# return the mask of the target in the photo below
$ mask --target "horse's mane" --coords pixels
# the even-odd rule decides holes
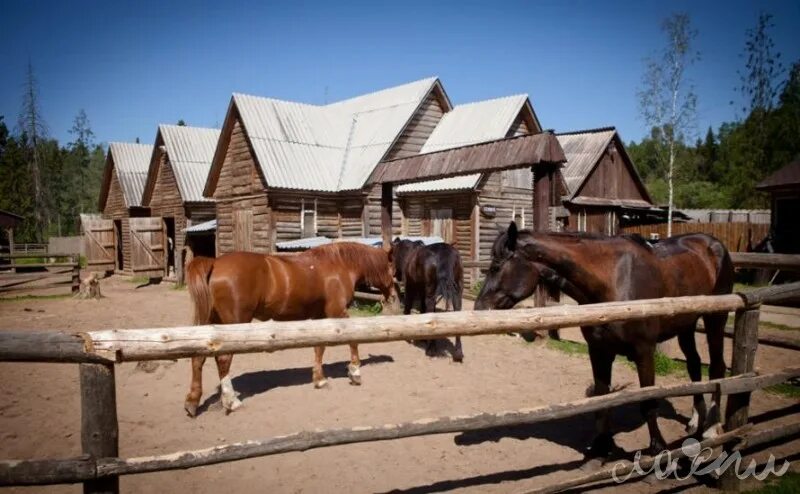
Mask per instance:
[[[389,260],[387,254],[381,249],[354,242],[335,242],[308,250],[305,254],[316,259],[339,262],[350,268],[359,270],[364,282],[375,287],[382,287],[385,283]]]
[[[577,232],[564,231],[560,232],[542,232],[551,237],[570,242],[579,242],[583,240],[610,241],[622,239],[629,241],[648,250],[652,249],[652,245],[640,235],[634,233],[630,234],[608,235],[592,232]],[[523,234],[533,235],[534,233],[527,229],[519,232]]]

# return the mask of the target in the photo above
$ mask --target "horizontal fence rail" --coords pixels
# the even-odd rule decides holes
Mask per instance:
[[[627,404],[662,398],[688,396],[718,392],[725,395],[752,391],[784,382],[800,375],[800,368],[789,368],[777,373],[762,375],[749,374],[710,381],[633,389],[571,402],[520,410],[422,419],[403,423],[301,432],[288,435],[160,455],[129,458],[88,458],[84,457],[50,460],[0,460],[0,486],[19,485],[36,485],[80,482],[107,476],[137,474],[197,467],[245,459],[347,444],[390,440],[427,435],[454,433],[551,421],[572,417]]]
[[[82,439],[83,457],[42,460],[0,460],[0,486],[84,482],[84,492],[118,492],[118,476],[122,475],[181,469],[289,452],[347,444],[468,431],[556,420],[652,399],[713,393],[729,395],[725,417],[730,438],[740,438],[751,429],[746,422],[750,392],[800,377],[800,368],[789,368],[773,374],[758,375],[752,371],[757,341],[758,305],[800,296],[800,282],[769,287],[742,294],[685,297],[504,311],[472,311],[363,318],[180,327],[174,328],[105,330],[76,333],[44,331],[0,331],[0,361],[61,362],[79,363],[81,369]],[[114,364],[118,362],[180,358],[223,353],[265,352],[322,345],[332,345],[532,331],[691,314],[718,313],[736,311],[732,372],[735,376],[711,381],[634,389],[570,402],[512,411],[432,418],[394,424],[312,431],[161,455],[124,458],[118,457]],[[786,427],[755,433],[757,438],[783,438],[800,430]],[[586,477],[571,482],[584,482]]]
[[[616,302],[578,306],[571,305],[503,311],[471,311],[431,313],[402,316],[379,316],[368,318],[325,319],[309,321],[271,321],[245,324],[211,325],[147,329],[128,329],[89,331],[75,334],[27,331],[7,331],[0,333],[0,361],[59,362],[117,362],[184,358],[201,355],[267,352],[296,348],[446,337],[459,335],[466,336],[528,331],[540,331],[569,327],[682,315],[733,311],[747,306],[743,295],[729,295],[682,297]]]

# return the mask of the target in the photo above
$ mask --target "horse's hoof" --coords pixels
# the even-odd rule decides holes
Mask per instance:
[[[242,406],[242,402],[237,398],[235,398],[229,403],[223,403],[223,407],[225,410],[225,414],[228,415],[238,409]]]
[[[690,423],[686,425],[685,430],[685,431],[688,436],[692,436],[696,435],[699,429],[697,425],[695,424]]]
[[[606,435],[604,434],[596,437],[593,441],[591,445],[584,450],[584,455],[586,459],[604,458],[610,456],[611,452],[615,445],[613,438],[610,434]]]
[[[463,353],[459,351],[452,356],[453,362],[459,363],[463,363],[464,357]]]
[[[185,410],[190,418],[194,418],[196,417],[197,413],[198,404],[193,402],[187,401],[186,400],[184,407]]]
[[[651,440],[650,444],[647,449],[643,453],[645,456],[655,457],[667,451],[666,445],[662,442],[657,440]]]
[[[351,385],[361,385],[360,367],[352,364],[348,364],[348,376],[350,380]]]
[[[322,380],[315,381],[314,384],[315,389],[320,389],[327,388],[328,386],[328,380],[326,379],[320,379]]]
[[[702,435],[703,439],[710,439],[716,437],[722,433],[722,427],[720,423],[715,423],[704,431]]]

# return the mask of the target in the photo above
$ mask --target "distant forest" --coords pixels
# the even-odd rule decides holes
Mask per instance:
[[[772,24],[771,16],[763,12],[746,35],[746,43],[742,51],[743,66],[739,69],[740,85],[735,88],[742,95],[741,117],[699,134],[693,126],[698,98],[693,92],[685,70],[700,60],[701,54],[691,51],[696,33],[687,14],[676,14],[664,20],[662,27],[667,41],[663,53],[656,54],[645,64],[639,101],[642,117],[652,128],[650,134],[639,142],[628,142],[628,150],[656,204],[668,204],[670,177],[674,193],[673,205],[677,208],[767,208],[767,197],[754,190],[755,185],[766,176],[800,155],[800,60],[785,68],[769,34]],[[51,137],[39,101],[38,87],[33,68],[29,65],[25,77],[20,111],[16,125],[0,115],[0,208],[23,216],[25,220],[15,232],[15,242],[43,242],[51,235],[74,235],[80,232],[79,214],[98,212],[98,199],[105,159],[105,145],[95,141],[89,118],[82,109],[77,112],[70,130],[70,142],[60,143]]]

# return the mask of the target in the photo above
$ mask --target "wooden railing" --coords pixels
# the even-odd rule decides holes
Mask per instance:
[[[800,368],[792,368],[764,376],[753,373],[753,361],[757,344],[759,304],[800,296],[800,282],[741,294],[670,298],[576,306],[565,306],[507,311],[472,311],[364,318],[318,320],[310,327],[307,321],[217,325],[148,329],[99,330],[77,333],[45,331],[0,331],[0,361],[79,363],[80,369],[83,456],[63,459],[0,461],[0,486],[50,484],[84,482],[84,492],[117,492],[119,475],[188,468],[288,452],[346,444],[544,422],[651,399],[719,392],[729,396],[726,418],[727,433],[703,445],[742,443],[753,445],[800,432],[797,423],[755,433],[747,423],[750,392],[800,376]],[[264,352],[316,346],[434,338],[458,335],[502,334],[511,331],[542,331],[569,326],[594,325],[683,314],[698,314],[736,311],[732,377],[711,381],[668,386],[655,386],[537,408],[430,419],[368,427],[307,432],[161,455],[129,458],[119,458],[114,365],[121,362],[181,358],[213,354]],[[597,473],[551,487],[550,492],[598,480]],[[723,476],[722,483],[734,489],[737,477]]]
[[[13,254],[0,254],[0,261],[6,261],[0,265],[0,294],[18,291],[25,291],[51,288],[68,285],[73,293],[78,291],[80,286],[80,255],[73,253],[15,253]],[[22,259],[44,260],[42,262],[17,262]]]

